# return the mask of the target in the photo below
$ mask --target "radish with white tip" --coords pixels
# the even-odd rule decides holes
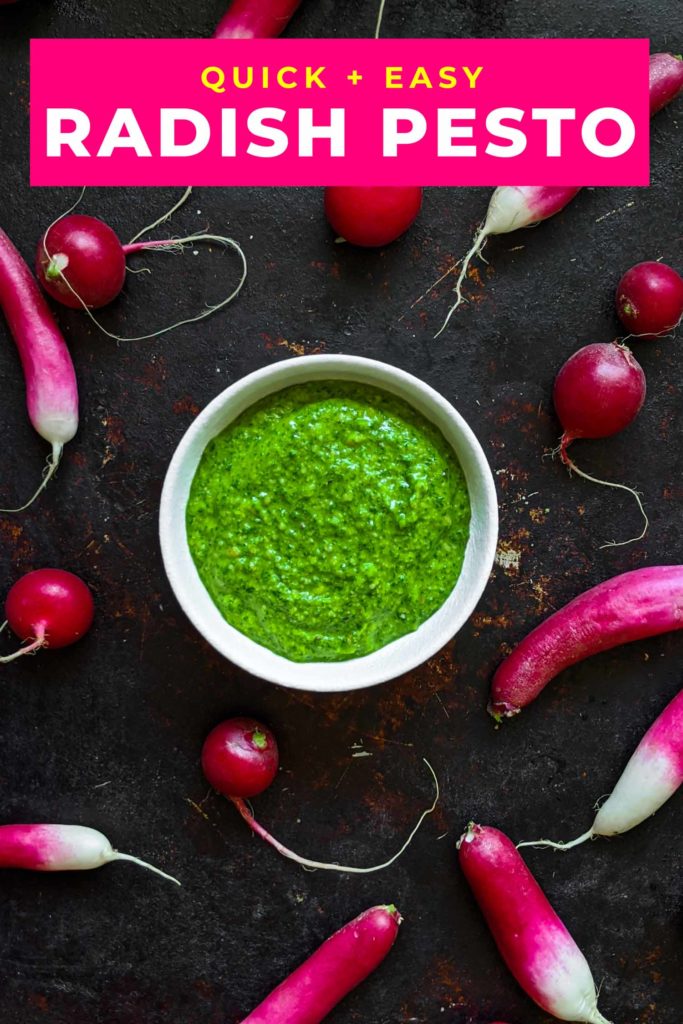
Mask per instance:
[[[567,929],[551,905],[512,841],[497,829],[470,823],[458,844],[460,865],[472,889],[502,956],[511,972],[526,993],[545,1011],[564,1021],[583,1022],[587,1024],[609,1024],[598,1009],[596,987],[587,961]]]
[[[179,881],[157,868],[133,856],[115,851],[109,840],[99,831],[85,826],[54,824],[14,824],[0,826],[0,868],[12,868],[46,872],[92,870],[118,860],[133,862],[178,885]]]
[[[546,846],[565,851],[597,837],[611,837],[625,833],[656,813],[667,800],[674,795],[683,782],[683,690],[681,690],[650,727],[641,740],[608,799],[600,808],[590,829],[573,841],[563,843],[546,840],[523,842],[518,847],[532,846],[541,847]]]

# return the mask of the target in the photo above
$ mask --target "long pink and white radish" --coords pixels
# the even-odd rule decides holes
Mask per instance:
[[[11,630],[25,645],[11,654],[0,658],[0,663],[8,663],[44,648],[58,649],[75,643],[90,629],[94,616],[94,601],[89,587],[75,574],[59,569],[40,569],[25,574],[10,588],[5,604],[6,620],[1,629],[8,625]]]
[[[570,842],[556,842],[545,840],[522,842],[517,847],[534,846],[548,846],[560,850],[568,850],[593,838],[618,836],[635,827],[656,813],[675,793],[683,783],[683,690],[681,690],[648,729],[631,757],[611,794],[599,809],[590,830]]]
[[[93,870],[115,861],[128,861],[136,864],[180,885],[178,880],[155,867],[133,856],[115,851],[110,842],[101,832],[85,826],[54,824],[13,824],[0,826],[0,868],[10,868],[46,872]]]
[[[525,992],[545,1011],[564,1021],[583,1022],[587,1024],[608,1024],[597,1007],[597,992],[590,968],[583,954],[550,903],[511,840],[497,829],[470,823],[458,844],[460,865],[481,909],[506,965]]]
[[[139,241],[142,236],[165,221],[182,206],[191,193],[189,187],[179,202],[166,214],[140,232],[127,244],[122,244],[113,229],[98,218],[69,212],[53,222],[39,241],[36,257],[36,273],[41,284],[51,297],[70,308],[83,309],[99,329],[114,341],[132,342],[154,339],[180,326],[201,321],[231,303],[239,294],[247,276],[246,258],[239,244],[229,237],[203,233],[180,238]],[[124,287],[127,257],[145,251],[157,250],[180,254],[185,246],[201,242],[213,242],[231,248],[238,253],[242,266],[241,279],[228,297],[195,315],[153,332],[128,338],[111,333],[98,322],[91,311],[111,303]]]
[[[383,961],[395,942],[402,919],[394,905],[374,907],[366,911],[328,938],[319,949],[274,990],[264,1001],[243,1020],[240,1024],[320,1024],[339,1002],[370,975]]]
[[[385,869],[395,862],[409,846],[425,818],[434,811],[439,799],[439,787],[437,778],[429,762],[425,761],[434,781],[435,795],[432,805],[424,811],[402,847],[388,861],[369,867],[357,867],[317,861],[298,855],[275,838],[258,822],[246,801],[264,791],[274,781],[279,765],[278,745],[272,731],[254,719],[241,717],[227,720],[215,727],[206,738],[201,757],[203,773],[211,786],[230,800],[253,832],[270,845],[283,856],[306,868],[356,874],[372,873]]]
[[[649,521],[638,492],[624,484],[596,478],[578,467],[566,451],[573,441],[583,438],[596,439],[611,436],[626,428],[637,416],[644,403],[646,395],[646,381],[644,372],[629,348],[620,342],[588,344],[577,351],[564,363],[554,382],[553,403],[563,429],[559,450],[563,462],[569,470],[591,482],[626,491],[635,498],[644,521],[641,533],[627,540],[606,542],[602,547],[622,546],[642,539],[647,532]]]
[[[0,304],[17,347],[25,376],[28,416],[34,428],[52,447],[48,468],[39,487],[29,501],[17,508],[0,509],[0,512],[19,512],[28,508],[44,489],[56,471],[65,445],[74,437],[78,428],[78,394],[75,370],[66,344],[29,268],[5,232],[0,227]]]
[[[473,258],[481,255],[484,244],[490,236],[504,234],[539,223],[561,211],[580,192],[580,187],[504,186],[496,189],[491,198],[485,219],[475,236],[472,246],[463,260],[455,288],[456,299],[436,337],[445,330],[455,312],[463,302],[462,286]],[[655,114],[674,99],[683,89],[683,63],[674,55],[658,53],[650,56],[649,88],[651,116]]]
[[[234,39],[273,38],[280,36],[301,4],[302,0],[233,0],[233,2],[215,30],[214,38]]]
[[[621,645],[683,628],[683,565],[659,565],[635,570],[610,578],[578,596],[535,628],[499,666],[494,676],[488,710],[497,721],[515,715],[534,700],[558,673],[592,655]]]

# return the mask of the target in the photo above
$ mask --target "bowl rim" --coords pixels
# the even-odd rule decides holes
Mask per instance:
[[[480,442],[462,415],[440,393],[413,374],[382,361],[354,355],[318,354],[290,358],[262,367],[234,381],[207,404],[185,431],[174,451],[164,478],[159,511],[159,532],[162,557],[168,581],[182,610],[205,640],[226,659],[256,677],[291,689],[327,693],[362,689],[395,679],[427,661],[452,639],[471,616],[485,589],[493,566],[498,537],[498,502],[493,474]],[[190,486],[206,444],[249,407],[261,399],[294,384],[314,380],[354,379],[390,392],[412,406],[443,433],[437,414],[448,422],[468,456],[477,487],[476,508],[478,528],[474,531],[475,505],[470,477],[463,465],[471,507],[470,534],[461,571],[451,593],[441,607],[416,630],[363,657],[335,662],[295,662],[276,654],[234,628],[221,615],[200,578],[187,544],[185,512]],[[468,564],[467,590],[459,594],[454,614],[446,617],[438,629],[427,628],[457,593]],[[259,393],[240,406],[239,397],[263,386]],[[473,545],[478,548],[474,566],[467,554]],[[455,452],[462,466],[464,452]],[[454,441],[445,439],[455,451]]]

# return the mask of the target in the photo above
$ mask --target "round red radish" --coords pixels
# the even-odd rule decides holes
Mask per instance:
[[[326,216],[334,231],[346,241],[358,246],[371,248],[384,246],[396,240],[411,226],[420,211],[423,191],[421,187],[385,187],[333,186],[325,189],[324,203]]]
[[[101,220],[87,215],[73,214],[62,218],[50,227],[38,244],[36,263],[36,273],[43,287],[54,299],[71,308],[82,308],[83,303],[90,308],[100,308],[114,300],[123,288],[126,270],[125,251],[115,232]]]
[[[616,293],[616,308],[619,319],[631,334],[639,338],[651,340],[674,329],[679,323],[683,314],[683,279],[674,269],[663,263],[648,261],[637,264],[627,271],[620,280]]]
[[[224,721],[214,728],[206,738],[202,752],[202,769],[210,785],[225,796],[247,799],[262,793],[274,780],[279,764],[278,746],[273,733],[265,726],[253,719],[239,717]]]
[[[36,646],[58,648],[65,647],[79,640],[90,628],[94,615],[94,604],[91,592],[85,583],[73,573],[59,569],[41,569],[26,574],[13,585],[8,594],[5,605],[5,613],[8,624],[13,633],[23,641],[34,641]],[[17,654],[25,653],[26,649],[21,649]]]
[[[643,405],[646,394],[646,380],[643,370],[629,349],[622,345],[615,342],[590,344],[575,352],[565,363],[556,377],[553,394],[554,405],[563,430],[562,451],[576,438],[602,438],[618,433],[633,421]]]

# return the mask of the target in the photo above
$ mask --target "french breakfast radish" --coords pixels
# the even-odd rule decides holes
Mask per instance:
[[[589,1024],[608,1024],[597,1007],[597,992],[589,966],[583,954],[550,903],[511,840],[497,829],[470,823],[458,844],[460,865],[480,907],[503,959],[520,986],[543,1010],[564,1021],[585,1022]]]
[[[650,110],[651,116],[657,113],[678,96],[683,90],[683,61],[680,56],[669,53],[657,53],[650,56],[649,78]]]
[[[48,484],[58,467],[64,447],[74,436],[78,428],[78,394],[75,370],[66,344],[29,268],[5,232],[0,228],[0,304],[17,347],[25,376],[28,416],[34,428],[52,447],[48,468],[39,487],[29,501],[17,508],[0,510],[0,512],[18,512],[28,508]]]
[[[481,254],[484,245],[489,236],[504,234],[541,222],[561,211],[580,191],[580,187],[508,186],[496,188],[491,198],[485,219],[476,234],[472,246],[463,260],[455,288],[456,299],[436,337],[444,331],[454,313],[463,302],[462,287],[472,259]],[[650,55],[649,82],[650,111],[651,117],[677,97],[683,88],[683,62],[672,54],[659,53]]]
[[[324,200],[325,214],[332,228],[342,240],[361,247],[382,247],[398,239],[413,223],[421,208],[423,192],[421,187],[397,187],[330,186],[325,189]]]
[[[429,763],[424,759],[435,783],[435,797],[431,806],[423,812],[413,830],[399,851],[386,862],[366,868],[344,866],[334,863],[326,863],[299,856],[281,843],[256,821],[253,813],[245,801],[265,790],[275,777],[279,763],[278,747],[273,733],[264,725],[251,718],[234,718],[222,722],[209,733],[203,747],[201,761],[204,775],[211,785],[230,800],[253,832],[274,848],[283,856],[307,868],[357,874],[373,873],[392,865],[407,848],[426,817],[435,810],[439,797],[438,781]]]
[[[43,648],[61,648],[72,644],[81,638],[91,627],[94,615],[94,604],[91,592],[87,586],[77,575],[61,569],[39,569],[24,575],[13,585],[8,593],[5,605],[6,623],[14,634],[26,644],[12,654],[0,658],[0,663],[7,663]]]
[[[683,628],[683,565],[660,565],[634,570],[611,578],[588,590],[554,613],[532,631],[499,666],[493,678],[489,711],[497,721],[515,715],[536,698],[553,678],[566,668],[592,655],[621,645]]]
[[[38,243],[36,258],[36,273],[41,284],[51,297],[68,307],[83,309],[103,333],[117,341],[141,341],[155,338],[181,326],[202,320],[228,305],[240,292],[247,275],[246,258],[240,246],[231,238],[205,233],[179,238],[140,241],[141,237],[165,221],[182,206],[192,191],[189,187],[179,202],[166,214],[140,232],[127,244],[122,244],[113,229],[98,218],[69,212],[53,221]],[[126,257],[148,250],[159,250],[175,254],[182,253],[185,246],[201,242],[214,242],[231,248],[238,253],[243,266],[239,283],[227,298],[197,314],[154,332],[131,338],[124,338],[107,331],[93,316],[92,311],[110,303],[120,294],[125,281]]]
[[[323,945],[284,981],[254,1010],[243,1020],[241,1024],[320,1024],[339,1002],[370,975],[383,961],[395,942],[402,919],[394,905],[372,907],[329,937]]]
[[[646,381],[644,372],[630,350],[624,344],[613,342],[587,345],[577,351],[567,360],[558,373],[554,383],[553,402],[563,430],[559,451],[563,462],[569,470],[592,482],[627,491],[634,496],[644,519],[643,530],[638,536],[625,541],[608,543],[602,546],[619,546],[642,539],[648,528],[648,519],[638,493],[624,484],[601,480],[580,469],[567,453],[568,446],[576,439],[585,438],[595,439],[611,436],[621,431],[633,421],[641,409],[646,397]]]
[[[608,799],[601,805],[590,829],[573,841],[563,843],[546,840],[521,843],[517,846],[549,846],[561,850],[568,850],[590,839],[620,835],[635,827],[657,812],[665,802],[673,796],[683,782],[683,690],[681,690],[658,717],[642,738]]]
[[[683,279],[674,269],[662,263],[647,260],[632,267],[622,276],[617,288],[616,297],[617,315],[631,336],[641,339],[652,340],[676,328],[683,317]]]
[[[0,868],[9,868],[48,872],[92,870],[117,860],[133,862],[179,885],[176,879],[157,868],[131,855],[120,853],[112,848],[110,841],[99,831],[83,826],[55,824],[14,824],[0,826]]]
[[[233,2],[215,30],[214,38],[246,39],[261,38],[274,38],[280,36],[301,4],[302,0],[233,0]]]

